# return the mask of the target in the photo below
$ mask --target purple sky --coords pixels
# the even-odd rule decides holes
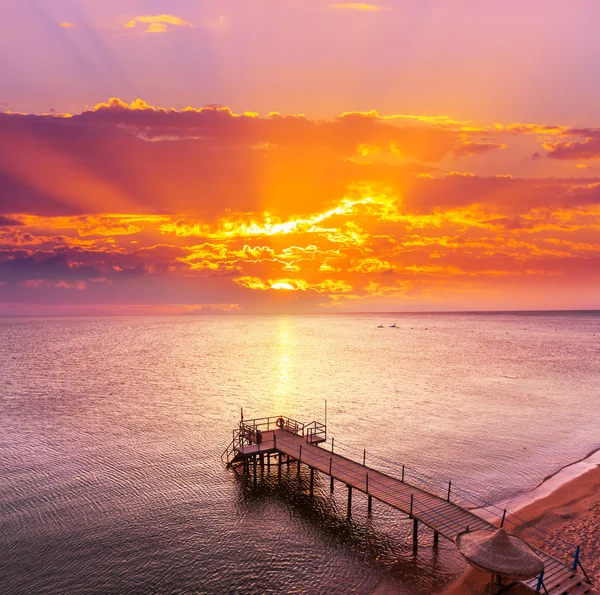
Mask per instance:
[[[600,12],[597,0],[485,0],[392,0],[375,3],[382,11],[330,7],[334,3],[318,0],[167,0],[28,0],[5,3],[0,31],[1,110],[44,112],[50,110],[77,112],[113,95],[129,101],[141,96],[151,104],[178,107],[223,104],[237,111],[302,113],[315,117],[332,117],[343,111],[376,109],[381,113],[432,114],[489,121],[521,121],[593,126],[600,124],[597,100],[600,90],[597,66],[600,61],[600,37],[596,34]],[[191,24],[162,33],[144,34],[144,24],[124,29],[124,24],[142,15],[171,14]],[[71,28],[57,26],[64,22],[77,25]]]

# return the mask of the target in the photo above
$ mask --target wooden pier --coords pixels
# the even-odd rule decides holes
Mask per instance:
[[[347,515],[351,515],[353,490],[366,494],[368,511],[371,513],[373,498],[405,513],[413,520],[413,546],[417,548],[419,522],[433,530],[435,546],[440,535],[454,542],[456,537],[463,532],[497,528],[497,525],[452,501],[452,485],[449,481],[446,498],[417,485],[416,477],[406,473],[403,464],[400,478],[394,477],[366,465],[366,450],[361,463],[335,452],[333,440],[330,451],[320,445],[326,442],[326,425],[315,422],[306,425],[286,417],[258,419],[240,423],[239,429],[234,430],[232,442],[222,455],[228,466],[241,465],[249,473],[252,465],[255,484],[257,480],[257,464],[264,468],[265,456],[270,466],[271,456],[276,456],[279,477],[282,465],[295,463],[299,473],[302,463],[310,468],[310,496],[314,494],[314,472],[318,471],[330,477],[330,491],[334,492],[334,481],[342,482],[347,488]],[[554,595],[577,595],[591,592],[592,586],[579,559],[581,551],[576,547],[572,563],[566,562],[542,549],[531,546],[546,565],[541,577],[522,582],[534,591]],[[519,526],[511,517],[518,518],[504,510],[500,524],[511,523],[527,541],[527,534],[538,538],[531,525]]]

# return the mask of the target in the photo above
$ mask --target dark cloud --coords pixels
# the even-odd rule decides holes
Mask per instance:
[[[65,214],[76,214],[77,210],[71,205],[67,204],[58,198],[47,193],[43,188],[46,184],[42,177],[37,188],[33,186],[34,180],[20,179],[13,177],[9,166],[2,165],[2,147],[0,142],[0,213],[34,213],[42,215]]]
[[[572,160],[583,160],[600,159],[600,129],[578,129],[571,132],[574,134],[578,134],[586,138],[582,141],[548,142],[543,145],[549,151],[549,157],[553,159]]]
[[[392,147],[406,158],[428,161],[441,159],[460,143],[456,132],[419,127],[400,128],[363,115],[348,115],[331,122],[318,122],[295,116],[261,119],[248,116],[234,116],[229,110],[219,109],[185,112],[167,112],[110,107],[69,118],[22,115],[0,115],[0,133],[6,141],[0,149],[0,213],[26,212],[46,215],[118,212],[185,213],[211,218],[225,209],[246,212],[271,210],[286,216],[306,214],[335,204],[352,183],[371,181],[399,183],[410,174],[434,171],[434,166],[415,163],[395,166],[384,163],[358,163],[352,159],[361,145]]]
[[[92,125],[109,124],[127,129],[150,140],[165,139],[187,139],[201,140],[217,146],[229,145],[246,147],[264,143],[289,147],[328,147],[337,149],[340,157],[352,155],[359,144],[386,146],[394,143],[404,154],[425,161],[438,161],[448,154],[460,140],[459,132],[426,126],[403,127],[385,121],[370,113],[348,113],[330,121],[319,121],[296,115],[284,116],[275,114],[267,118],[261,118],[250,115],[234,115],[229,109],[222,107],[208,107],[197,110],[180,111],[147,109],[132,109],[120,103],[114,103],[70,118],[73,124],[81,122]]]
[[[472,155],[480,155],[488,153],[492,151],[502,149],[506,147],[504,144],[496,143],[465,142],[464,142],[454,148],[453,153],[456,157],[460,157]]]
[[[89,251],[73,249],[65,247],[47,251],[41,251],[33,252],[24,250],[6,251],[0,251],[0,282],[18,282],[38,280],[74,282],[79,281],[88,281],[101,278],[111,280],[124,280],[130,278],[135,278],[148,273],[152,270],[167,269],[156,262],[150,267],[134,253],[130,254],[110,253],[99,251]]]
[[[6,217],[2,215],[0,215],[0,227],[4,227],[17,226],[23,225],[24,224],[20,221],[14,218]]]
[[[17,256],[8,260],[0,261],[0,280],[7,281],[50,280],[79,281],[100,276],[100,272],[90,267],[82,266],[70,266],[65,255],[55,254],[36,256]]]
[[[528,224],[523,221],[520,217],[517,216],[512,218],[510,217],[501,217],[492,219],[484,220],[483,223],[487,225],[501,226],[505,229],[510,230],[517,230],[532,226],[532,224]]]
[[[421,178],[413,182],[407,187],[404,198],[406,207],[410,212],[426,213],[436,209],[467,207],[473,205],[483,205],[506,215],[512,216],[524,213],[536,208],[566,208],[600,202],[599,180],[589,179],[515,179],[503,177],[481,177],[469,175],[449,175],[442,178]]]

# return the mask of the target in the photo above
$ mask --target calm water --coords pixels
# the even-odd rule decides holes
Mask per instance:
[[[256,490],[222,464],[219,456],[229,442],[243,404],[246,418],[283,414],[305,421],[323,418],[323,401],[327,398],[329,429],[339,443],[407,464],[496,500],[533,488],[545,476],[599,446],[600,314],[443,315],[248,317],[0,319],[0,594],[142,593],[433,593],[464,566],[451,543],[441,543],[437,552],[430,547],[431,536],[424,530],[419,551],[413,554],[408,520],[401,514],[375,502],[372,518],[367,517],[365,497],[355,495],[352,521],[345,520],[345,492],[340,484],[331,498],[327,478],[319,478],[316,496],[311,502],[305,473],[299,479],[293,467],[280,484],[267,472]],[[379,323],[400,325],[400,330],[375,328]]]

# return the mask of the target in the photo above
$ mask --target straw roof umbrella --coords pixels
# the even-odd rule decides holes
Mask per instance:
[[[460,552],[469,564],[480,570],[492,573],[490,592],[493,593],[494,575],[502,576],[516,580],[525,580],[540,575],[544,568],[544,563],[523,540],[508,534],[503,528],[494,531],[484,530],[459,534],[456,539],[456,543]]]

